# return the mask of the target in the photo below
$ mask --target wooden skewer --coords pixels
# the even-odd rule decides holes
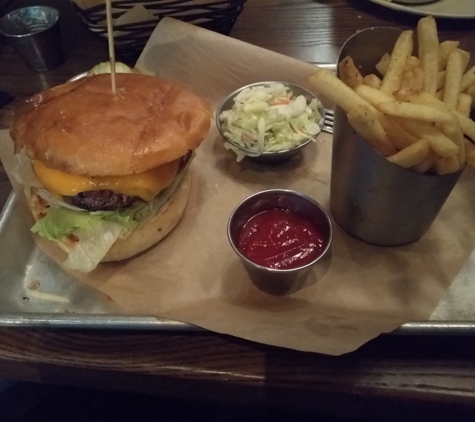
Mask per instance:
[[[109,54],[111,66],[111,78],[112,92],[115,96],[116,92],[116,80],[115,57],[114,42],[114,38],[112,20],[112,6],[111,4],[112,0],[106,0],[106,10],[107,22],[108,42]]]

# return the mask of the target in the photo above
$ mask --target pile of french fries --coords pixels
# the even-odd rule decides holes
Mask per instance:
[[[469,118],[475,93],[475,65],[467,70],[470,54],[459,48],[459,41],[448,41],[440,42],[435,19],[430,15],[419,20],[417,27],[418,51],[414,51],[414,30],[402,31],[391,52],[384,55],[375,66],[375,73],[363,76],[351,56],[346,57],[338,65],[339,78],[330,70],[318,69],[308,80],[319,92],[344,110],[352,127],[380,153],[390,161],[402,167],[420,173],[448,174],[464,168],[466,163],[475,168],[475,122]]]

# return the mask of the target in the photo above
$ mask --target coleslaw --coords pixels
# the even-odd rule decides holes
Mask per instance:
[[[290,150],[315,137],[322,130],[320,125],[322,118],[319,110],[320,102],[314,97],[309,103],[304,95],[295,96],[290,88],[281,83],[272,83],[252,86],[244,89],[234,98],[234,103],[231,109],[223,111],[219,116],[222,127],[222,133],[226,139],[225,147],[236,152],[238,162],[247,155],[252,156],[258,156],[265,152],[274,152]]]

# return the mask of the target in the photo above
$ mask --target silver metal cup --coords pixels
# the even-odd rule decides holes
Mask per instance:
[[[335,110],[331,174],[330,203],[331,212],[337,223],[347,232],[357,238],[368,243],[383,246],[397,246],[410,243],[422,237],[434,221],[460,176],[463,170],[451,174],[443,175],[417,174],[391,163],[371,147],[351,127],[343,110],[337,106]],[[385,52],[390,52],[401,30],[391,28],[371,28],[354,34],[345,44],[340,53],[338,62],[349,54],[363,74],[375,73],[374,66]]]
[[[233,211],[228,222],[228,238],[232,247],[241,260],[251,280],[256,287],[269,294],[279,296],[290,294],[306,286],[306,281],[312,269],[318,270],[317,277],[322,275],[327,269],[331,260],[331,245],[333,234],[331,220],[325,210],[314,200],[295,191],[274,189],[259,192],[245,199]],[[283,208],[288,209],[312,221],[320,230],[326,241],[322,253],[310,263],[294,269],[273,269],[259,265],[246,258],[239,250],[237,245],[240,232],[245,223],[253,216],[263,211],[275,208]]]
[[[45,6],[33,6],[17,9],[7,14],[0,19],[0,33],[6,37],[26,63],[31,70],[37,72],[46,72],[60,65],[64,60],[63,55],[59,22],[59,13],[57,9]]]

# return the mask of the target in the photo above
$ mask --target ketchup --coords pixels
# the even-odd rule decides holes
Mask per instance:
[[[275,208],[263,211],[250,218],[244,225],[239,234],[237,245],[240,252],[247,258],[256,264],[274,269],[287,269],[296,268],[308,264],[320,255],[324,249],[325,238],[316,225],[306,218],[288,209],[280,208]]]

